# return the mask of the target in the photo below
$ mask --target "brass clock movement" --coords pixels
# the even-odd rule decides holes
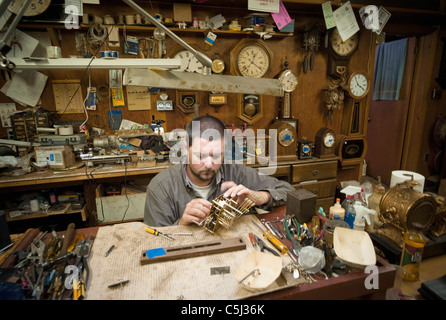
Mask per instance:
[[[337,78],[345,76],[350,59],[354,52],[357,50],[359,43],[358,32],[345,41],[343,41],[336,27],[329,33],[328,48],[328,75],[332,77]]]
[[[314,156],[321,158],[326,158],[334,156],[335,152],[335,148],[336,136],[333,130],[328,128],[324,127],[319,129],[316,135],[314,145]]]
[[[230,52],[231,73],[240,76],[261,78],[267,76],[270,70],[273,55],[271,50],[266,45],[263,40],[257,39],[242,39]]]

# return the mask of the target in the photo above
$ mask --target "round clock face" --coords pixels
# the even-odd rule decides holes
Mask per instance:
[[[190,72],[203,73],[203,64],[199,62],[195,56],[190,52],[186,50],[184,50],[177,53],[172,57],[175,59],[180,59],[181,63],[181,64],[180,68],[175,71],[183,71]]]
[[[212,61],[212,65],[211,67],[213,72],[219,74],[220,74],[224,71],[225,67],[224,61],[218,58]]]
[[[289,70],[284,70],[280,75],[278,79],[282,85],[285,92],[290,92],[294,91],[298,83],[298,79],[296,74],[293,71]]]
[[[357,98],[361,98],[367,94],[369,86],[368,82],[368,78],[364,74],[360,73],[357,73],[352,75],[349,83],[349,92],[352,97]]]
[[[327,133],[329,134],[326,134],[323,141],[325,146],[325,147],[329,148],[333,147],[333,146],[335,142],[335,138],[333,134],[331,133]]]
[[[335,28],[332,33],[330,37],[329,44],[334,53],[338,55],[338,56],[345,57],[350,56],[357,48],[359,43],[357,34],[355,34],[348,39],[344,42],[336,28]]]
[[[281,145],[285,147],[289,146],[290,145],[294,142],[295,138],[294,132],[290,129],[289,128],[285,128],[281,130],[280,130],[278,134],[278,140]]]
[[[246,46],[241,49],[237,58],[236,65],[241,76],[250,77],[255,77],[260,78],[266,75],[269,69],[270,65],[270,56],[266,50],[261,46],[257,44],[251,44]]]
[[[49,6],[51,2],[51,0],[32,0],[29,5],[24,14],[24,16],[35,16],[40,14],[44,12]],[[8,10],[13,13],[16,14],[20,11],[26,1],[27,0],[15,0],[8,6]]]

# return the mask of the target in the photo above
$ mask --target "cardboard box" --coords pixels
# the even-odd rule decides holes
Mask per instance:
[[[41,147],[34,147],[36,162],[38,166],[43,166],[47,165],[51,168],[66,168],[72,166],[75,162],[75,157],[73,153],[72,146],[51,146],[45,147],[39,146]]]
[[[174,4],[174,21],[177,22],[192,22],[192,17],[191,4],[175,3]]]

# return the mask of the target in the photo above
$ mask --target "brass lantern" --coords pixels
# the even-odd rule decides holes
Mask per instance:
[[[420,224],[423,228],[423,232],[427,232],[435,217],[438,205],[436,200],[432,195],[419,192],[413,188],[420,184],[413,179],[397,184],[388,190],[382,198],[380,204],[380,211],[378,215],[379,219],[385,224],[376,232],[391,239],[401,247],[403,247],[403,238],[404,234],[414,222]]]

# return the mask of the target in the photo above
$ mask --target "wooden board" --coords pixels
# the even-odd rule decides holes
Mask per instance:
[[[143,251],[142,256],[140,260],[141,264],[147,264],[165,261],[181,259],[208,255],[211,254],[227,252],[246,249],[246,244],[242,238],[238,237],[239,238],[225,239],[217,240],[185,245],[176,246],[164,248],[165,254],[163,255],[150,258],[147,257],[146,251]]]

